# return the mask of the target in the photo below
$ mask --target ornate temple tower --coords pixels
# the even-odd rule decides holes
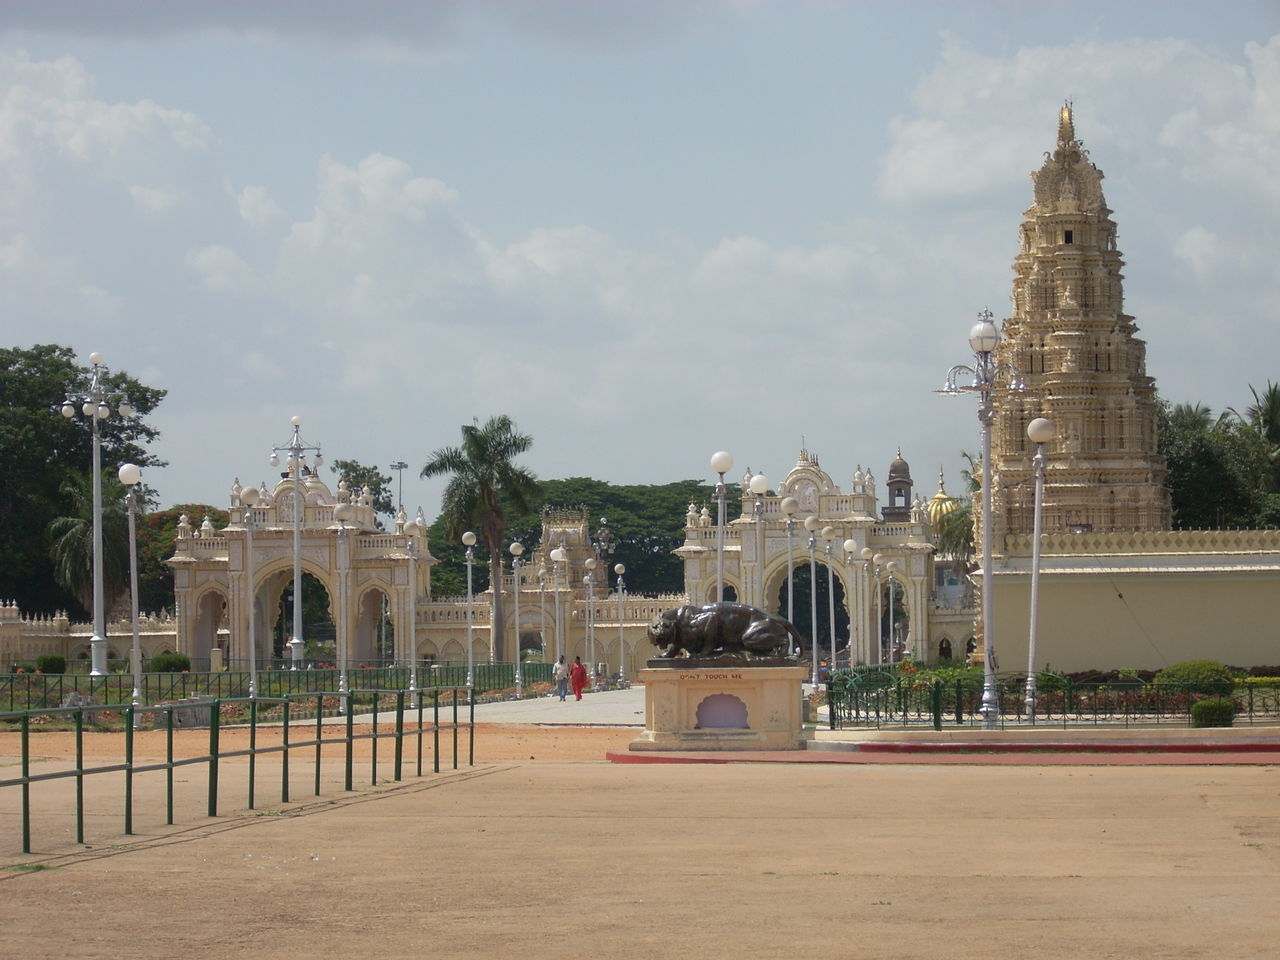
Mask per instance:
[[[1116,227],[1101,190],[1102,175],[1076,137],[1070,104],[1061,109],[1056,148],[1033,174],[1034,202],[1023,216],[1020,251],[1013,264],[1013,315],[1005,321],[997,359],[1018,369],[1026,388],[1021,394],[1000,386],[995,392],[992,443],[994,548],[1000,552],[1005,533],[1031,533],[1033,522],[1032,444],[1025,435],[1028,422],[1039,415],[1051,418],[1057,430],[1047,449],[1044,532],[1163,530],[1171,527],[1170,496],[1164,485],[1166,465],[1156,451],[1156,405],[1154,380],[1145,373],[1145,342],[1137,338],[1134,319],[1123,312],[1122,258],[1116,247]]]

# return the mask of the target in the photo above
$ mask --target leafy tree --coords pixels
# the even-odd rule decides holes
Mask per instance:
[[[353,496],[358,496],[367,485],[373,498],[374,511],[377,515],[394,516],[396,507],[393,500],[390,486],[392,478],[381,473],[377,467],[364,465],[355,460],[337,459],[332,462],[331,470],[345,481]],[[376,523],[378,529],[385,529],[383,522],[377,518]]]
[[[421,470],[421,477],[450,475],[442,500],[442,512],[447,533],[456,542],[469,527],[477,528],[479,538],[488,551],[491,570],[501,571],[505,546],[507,511],[503,501],[505,497],[516,509],[528,510],[536,485],[535,475],[512,461],[532,446],[532,438],[517,431],[510,417],[498,414],[481,425],[477,421],[461,427],[462,446],[437,449]],[[500,660],[504,652],[502,590],[493,592],[493,654]]]
[[[1228,408],[1228,413],[1249,424],[1264,440],[1267,446],[1267,455],[1272,467],[1271,487],[1269,492],[1274,493],[1280,490],[1280,383],[1267,382],[1267,387],[1260,393],[1254,386],[1249,388],[1254,400],[1246,409],[1244,417],[1240,416],[1234,409]]]
[[[174,610],[175,600],[173,568],[165,562],[174,554],[177,529],[180,517],[185,513],[194,526],[198,526],[207,515],[216,528],[221,529],[230,521],[227,512],[211,505],[194,503],[177,505],[165,510],[149,512],[138,518],[139,610],[145,612],[157,612],[163,609]]]
[[[1265,435],[1237,417],[1226,416],[1214,419],[1210,410],[1200,404],[1161,404],[1158,413],[1158,452],[1166,459],[1175,526],[1186,529],[1266,526],[1268,515],[1275,510],[1271,493],[1273,474]]]
[[[74,612],[78,601],[56,580],[51,552],[50,524],[60,516],[76,515],[68,484],[88,477],[92,463],[90,422],[79,416],[64,419],[58,411],[70,388],[80,389],[89,372],[77,364],[72,349],[55,345],[38,345],[31,348],[0,348],[0,459],[7,467],[0,475],[0,597],[15,599],[23,610],[32,613],[52,613],[63,608]],[[103,472],[113,478],[120,463],[133,462],[145,467],[163,464],[146,450],[159,434],[145,420],[163,398],[166,391],[147,387],[120,371],[106,371],[102,380],[110,395],[131,402],[137,414],[129,419],[112,416],[100,421]]]

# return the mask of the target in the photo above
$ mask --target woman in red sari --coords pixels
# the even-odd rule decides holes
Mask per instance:
[[[582,663],[580,657],[575,657],[575,660],[570,669],[570,684],[576,700],[581,700],[583,690],[588,684],[588,673],[585,667]]]

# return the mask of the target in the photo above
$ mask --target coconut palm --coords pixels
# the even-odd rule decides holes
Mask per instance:
[[[80,602],[86,612],[93,611],[93,539],[92,480],[88,475],[65,482],[60,490],[63,498],[71,507],[69,515],[58,517],[49,523],[50,553],[57,581]],[[102,479],[103,579],[104,606],[109,611],[128,584],[129,554],[127,518],[124,507],[125,489],[116,477],[107,472]]]
[[[1267,454],[1272,466],[1273,489],[1280,489],[1280,384],[1268,381],[1266,388],[1260,392],[1254,387],[1249,387],[1254,402],[1247,407],[1242,417],[1234,408],[1228,408],[1228,413],[1252,428],[1267,443]]]
[[[506,522],[504,500],[519,512],[529,512],[536,489],[536,476],[512,461],[532,447],[532,438],[518,432],[509,416],[498,414],[481,425],[478,421],[461,427],[462,443],[460,447],[447,447],[436,450],[421,470],[422,478],[451,474],[442,497],[442,514],[448,535],[456,541],[467,529],[473,529],[489,552],[493,594],[492,632],[494,656],[503,660],[504,646],[500,574],[502,567]]]

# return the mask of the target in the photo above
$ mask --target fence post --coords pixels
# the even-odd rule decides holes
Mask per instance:
[[[217,817],[218,764],[219,758],[220,722],[220,699],[214,699],[210,706],[210,732],[209,736],[210,754],[208,807],[208,816]]]
[[[396,728],[395,741],[394,780],[399,782],[402,778],[405,694],[402,689],[396,692]]]
[[[943,681],[935,678],[932,685],[931,694],[933,721],[933,727],[935,731],[942,731],[943,701]]]

